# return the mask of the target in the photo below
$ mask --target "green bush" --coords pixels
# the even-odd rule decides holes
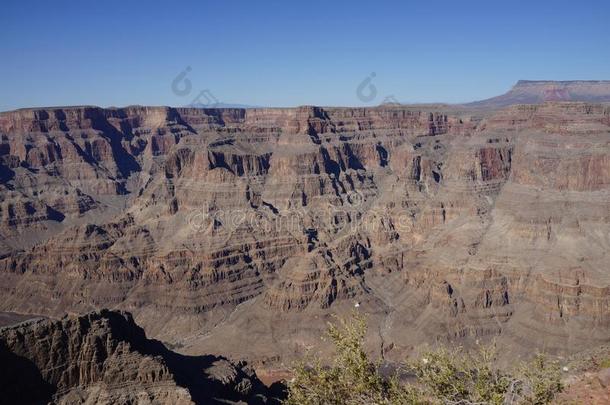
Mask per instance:
[[[521,367],[521,373],[524,383],[524,390],[523,403],[539,405],[550,403],[557,393],[561,392],[563,388],[561,381],[561,374],[559,364],[548,360],[543,354],[537,354],[532,361],[526,364]]]
[[[411,387],[400,385],[396,378],[384,379],[379,372],[379,365],[369,361],[362,344],[366,331],[365,319],[361,316],[356,314],[351,319],[339,321],[341,326],[329,325],[328,336],[332,341],[336,349],[336,356],[330,366],[323,366],[318,358],[309,364],[300,363],[293,369],[294,377],[288,384],[288,397],[286,404],[290,405],[391,404],[408,404],[421,403],[416,392]]]
[[[503,404],[508,396],[518,393],[520,385],[517,380],[503,373],[494,366],[496,362],[496,352],[494,347],[483,347],[473,354],[466,353],[460,349],[450,350],[443,348],[424,354],[421,359],[411,365],[418,377],[418,381],[427,397],[435,399],[443,403],[459,404],[463,403],[492,404],[496,405]]]
[[[510,373],[497,368],[497,353],[494,346],[482,347],[477,351],[467,352],[461,349],[450,349],[443,348],[425,353],[420,359],[407,365],[417,377],[415,384],[401,384],[397,377],[384,378],[379,371],[379,364],[371,362],[363,348],[363,342],[366,332],[366,321],[362,315],[354,314],[351,318],[340,320],[338,325],[330,324],[327,335],[335,346],[336,353],[330,365],[324,365],[318,358],[305,363],[299,363],[293,370],[294,377],[288,384],[288,398],[285,403],[289,405],[423,404],[469,405],[532,404],[548,404],[562,388],[559,365],[546,359],[543,355],[536,355],[531,362],[522,364],[518,371]]]
[[[610,368],[610,356],[609,358],[603,359],[599,364],[599,368],[602,369],[606,368]]]

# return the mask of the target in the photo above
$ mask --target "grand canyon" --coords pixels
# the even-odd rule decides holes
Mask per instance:
[[[0,331],[0,356],[22,374],[9,373],[0,380],[13,395],[36,392],[40,399],[61,403],[134,401],[142,396],[166,403],[209,403],[210,398],[274,404],[282,389],[269,384],[284,377],[291,363],[308,352],[329,353],[329,343],[320,339],[330,319],[356,312],[366,314],[369,331],[365,343],[372,357],[393,365],[435,343],[472,346],[480,342],[497,342],[504,364],[527,356],[537,349],[563,359],[610,342],[610,81],[520,81],[505,95],[469,104],[383,104],[375,107],[209,108],[138,106],[103,108],[92,106],[29,108],[0,113],[0,309],[8,320]],[[205,390],[193,380],[205,381]]]

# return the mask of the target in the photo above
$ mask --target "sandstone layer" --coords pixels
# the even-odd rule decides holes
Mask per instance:
[[[107,109],[92,107],[29,109],[0,113],[0,310],[59,317],[67,312],[82,313],[105,307],[129,310],[151,336],[178,345],[183,353],[222,353],[255,361],[261,367],[277,367],[310,349],[324,350],[320,335],[331,313],[347,313],[356,306],[370,316],[370,348],[385,359],[400,359],[424,343],[497,338],[509,357],[537,347],[555,353],[572,352],[610,340],[610,108],[603,104],[553,102],[539,105],[518,105],[490,113],[389,105],[372,108],[201,109],[138,106]]]

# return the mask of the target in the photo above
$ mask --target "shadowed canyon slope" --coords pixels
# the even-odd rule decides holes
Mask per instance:
[[[554,353],[572,352],[610,340],[610,106],[599,104],[554,102],[537,105],[517,105],[490,113],[435,111],[397,105],[368,108],[205,109],[138,106],[114,109],[84,107],[29,109],[0,113],[0,310],[54,316],[106,307],[129,310],[151,336],[180,346],[183,353],[225,353],[272,366],[320,345],[320,333],[331,313],[345,313],[356,306],[369,314],[371,350],[388,359],[399,359],[421,344],[437,341],[497,338],[510,354],[538,347]]]
[[[242,364],[236,365],[223,358],[212,356],[183,356],[172,352],[156,341],[147,339],[143,330],[135,324],[129,313],[103,310],[78,317],[66,317],[58,321],[39,319],[0,329],[0,357],[3,366],[0,372],[0,391],[3,395],[1,403],[41,403],[50,402],[56,404],[94,403],[98,404],[139,403],[171,404],[216,403],[233,403],[244,400],[254,404],[271,403],[266,396],[267,390],[252,371]]]

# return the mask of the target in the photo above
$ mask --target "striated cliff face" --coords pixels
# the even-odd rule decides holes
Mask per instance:
[[[158,342],[147,339],[142,329],[136,325],[129,313],[103,310],[78,317],[66,317],[59,321],[35,320],[0,329],[0,356],[3,366],[1,372],[0,392],[5,403],[28,403],[51,402],[59,404],[80,403],[142,403],[171,404],[216,403],[221,400],[232,401],[247,400],[251,403],[265,403],[265,387],[244,364],[235,365],[224,359],[211,356],[190,357],[178,355],[168,350]]]
[[[0,310],[60,316],[68,311],[85,312],[104,306],[129,310],[151,336],[182,345],[185,353],[228,353],[253,359],[262,368],[271,366],[321,344],[319,336],[330,313],[345,313],[359,303],[377,333],[370,337],[370,348],[385,358],[400,358],[423,343],[438,340],[472,341],[496,336],[512,354],[536,346],[559,354],[608,340],[610,328],[610,139],[610,109],[605,105],[581,103],[549,103],[538,105],[514,106],[492,113],[456,112],[392,105],[372,108],[199,109],[137,106],[115,109],[84,107],[25,110],[0,113]]]

